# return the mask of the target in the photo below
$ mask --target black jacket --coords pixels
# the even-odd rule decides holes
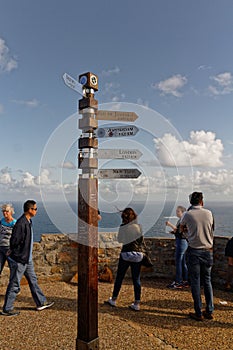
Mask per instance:
[[[11,252],[10,257],[17,262],[24,264],[27,264],[29,261],[30,250],[31,244],[32,235],[31,232],[31,221],[29,222],[24,214],[17,220],[17,221],[13,228],[11,237],[10,242],[10,248]]]

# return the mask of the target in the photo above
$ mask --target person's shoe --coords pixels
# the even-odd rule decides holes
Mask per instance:
[[[205,319],[212,320],[214,319],[214,317],[212,313],[209,313],[205,311],[203,311],[203,315]]]
[[[174,281],[175,282],[172,282],[169,286],[168,284],[167,288],[172,289],[182,289],[183,287],[183,283],[178,283]]]
[[[116,300],[113,300],[111,296],[106,302],[108,304],[113,307],[116,307]]]
[[[168,287],[166,288],[173,288],[173,286],[177,283],[174,281],[166,286]]]
[[[201,315],[199,316],[194,313],[189,312],[191,313],[189,313],[190,318],[191,318],[197,321],[203,321],[204,319],[205,318]]]
[[[38,312],[39,311],[40,311],[50,307],[55,304],[53,303],[55,302],[50,302],[50,303],[46,301],[44,303],[36,308]]]
[[[0,314],[4,316],[12,317],[13,316],[17,316],[21,313],[20,312],[12,310],[7,311],[3,310]]]
[[[128,307],[131,309],[135,311],[140,311],[140,304],[137,304],[133,303]]]
[[[189,285],[188,281],[184,281],[183,280],[182,285],[184,288],[188,288],[189,286]]]

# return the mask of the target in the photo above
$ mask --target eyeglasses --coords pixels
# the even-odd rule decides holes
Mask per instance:
[[[36,211],[37,211],[38,208],[29,208]]]
[[[5,212],[10,212],[10,210],[2,210],[3,214]]]

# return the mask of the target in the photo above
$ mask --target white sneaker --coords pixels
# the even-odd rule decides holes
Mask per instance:
[[[116,300],[114,300],[110,297],[107,302],[108,304],[114,307],[116,307]]]
[[[41,311],[52,306],[53,304],[54,306],[54,302],[50,302],[50,303],[46,301],[47,302],[45,302],[41,305],[36,308],[38,310],[36,311]]]
[[[135,311],[140,311],[140,304],[137,304],[133,303],[128,307],[131,309]]]

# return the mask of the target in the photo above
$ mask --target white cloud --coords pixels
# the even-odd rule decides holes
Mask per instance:
[[[102,91],[102,95],[104,95],[107,100],[113,102],[117,102],[121,101],[125,98],[125,94],[121,92],[120,84],[112,81],[113,82],[106,82]]]
[[[196,170],[193,174],[179,173],[174,174],[173,170],[168,168],[163,171],[154,169],[150,175],[142,175],[137,179],[133,179],[117,181],[100,181],[99,188],[99,199],[108,201],[109,199],[117,202],[124,198],[131,198],[134,196],[148,198],[148,193],[153,199],[164,198],[164,194],[175,195],[179,192],[186,196],[193,190],[203,191],[208,198],[218,195],[222,200],[233,197],[233,170],[229,169],[221,169],[213,171],[207,170]],[[41,188],[43,192],[52,196],[62,192],[66,195],[73,195],[77,189],[77,181],[60,183],[59,181],[52,179],[52,175],[47,168],[42,170],[40,176],[36,176],[27,171],[21,172],[19,179],[13,178],[11,169],[7,168],[0,169],[0,190],[2,200],[16,200],[16,197],[21,198],[26,195],[39,197]]]
[[[64,162],[62,165],[61,163],[61,167],[65,169],[69,169],[73,170],[77,168],[76,167],[73,162],[69,161]]]
[[[123,198],[129,199],[136,195],[138,199],[142,195],[148,197],[148,195],[153,196],[151,195],[163,194],[166,190],[166,182],[164,174],[162,171],[153,171],[153,176],[149,176],[141,175],[139,178],[126,180],[122,179],[119,181],[112,181],[110,180],[100,181],[99,186],[99,195],[101,200],[121,202]]]
[[[0,191],[2,198],[9,198],[10,194],[12,196],[11,200],[15,200],[17,196],[25,195],[32,196],[40,196],[41,191],[51,194],[56,194],[62,191],[66,194],[74,192],[74,188],[78,185],[75,183],[66,183],[64,179],[63,183],[58,182],[60,181],[52,179],[52,173],[47,169],[42,169],[39,176],[33,174],[28,171],[24,171],[20,170],[15,171],[15,179],[12,175],[12,170],[7,167],[0,170]]]
[[[232,74],[229,72],[224,72],[226,73],[222,73],[216,76],[213,76],[212,79],[217,82],[220,86],[227,86],[232,85]]]
[[[177,74],[163,81],[161,81],[158,83],[152,84],[152,87],[160,91],[162,95],[170,94],[176,97],[180,97],[182,96],[182,92],[181,94],[180,90],[188,81],[186,77],[179,74]]]
[[[20,104],[31,108],[35,108],[39,106],[39,101],[36,99],[34,98],[30,100],[13,100],[11,101],[17,104]]]
[[[233,92],[233,77],[231,73],[229,72],[225,72],[212,77],[211,75],[210,79],[213,80],[214,84],[215,85],[209,85],[208,90],[211,94],[212,95],[222,95],[229,94]]]
[[[216,139],[215,133],[211,132],[207,132],[203,131],[191,131],[190,135],[190,139],[187,141],[180,141],[174,136],[168,133],[163,136],[162,138],[154,139],[156,150],[157,155],[160,162],[163,166],[173,167],[186,166],[190,166],[190,159],[192,166],[203,167],[218,167],[222,165],[221,159],[223,155],[223,145],[220,139]]]
[[[42,169],[42,170],[39,176],[38,177],[37,182],[38,184],[43,186],[44,185],[49,185],[51,184],[50,173],[48,169]]]
[[[138,98],[136,103],[145,107],[149,107],[149,102],[146,100],[141,99],[143,98]]]
[[[233,170],[229,169],[229,170],[225,169],[221,169],[215,172],[207,171],[202,172],[197,170],[194,174],[194,182],[196,187],[205,189],[205,190],[210,192],[210,193],[226,195],[233,194]],[[221,198],[224,199],[224,196]]]
[[[9,72],[17,68],[18,64],[16,60],[13,56],[10,55],[9,49],[6,44],[4,40],[1,37],[0,39],[0,72]]]
[[[1,173],[0,176],[0,184],[5,185],[11,184],[13,180],[10,173]]]
[[[24,172],[22,175],[21,186],[24,188],[36,187],[36,183],[35,181],[36,177],[32,175],[32,174],[28,172]]]
[[[199,70],[208,70],[212,69],[212,67],[207,65],[201,65],[196,69]]]
[[[115,67],[112,69],[102,71],[102,75],[105,76],[110,76],[114,74],[119,74],[120,72],[120,68],[116,66],[117,67]]]

